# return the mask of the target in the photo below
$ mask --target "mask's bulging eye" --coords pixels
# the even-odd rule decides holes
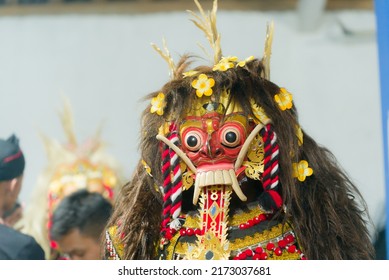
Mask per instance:
[[[202,139],[199,133],[195,131],[191,131],[193,132],[188,132],[185,137],[185,145],[189,151],[197,151],[201,148],[202,144]]]
[[[234,148],[240,145],[241,143],[241,137],[240,133],[238,129],[234,127],[228,127],[223,130],[221,134],[221,143],[225,146],[230,148]]]

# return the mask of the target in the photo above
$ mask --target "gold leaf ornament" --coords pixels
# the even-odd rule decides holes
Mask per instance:
[[[195,245],[191,245],[187,244],[187,253],[185,259],[190,260],[228,260],[230,255],[229,245],[229,241],[220,242],[219,238],[215,236],[214,232],[207,232],[204,236],[197,240]]]
[[[184,190],[188,190],[193,186],[194,182],[194,177],[193,179],[194,174],[191,170],[187,168],[187,165],[183,162],[180,163],[180,167],[182,174],[182,178],[183,188]]]
[[[246,176],[254,180],[260,180],[262,174],[264,170],[264,153],[263,144],[262,138],[258,135],[257,135],[252,142],[247,155],[247,160],[243,162],[243,166],[246,166],[245,172]]]

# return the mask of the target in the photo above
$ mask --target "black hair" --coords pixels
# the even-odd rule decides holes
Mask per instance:
[[[57,241],[74,229],[78,229],[80,233],[86,236],[96,238],[94,239],[99,240],[112,211],[112,206],[109,201],[104,198],[101,194],[84,190],[79,190],[64,198],[59,204],[53,213],[51,229],[50,230],[50,238]]]

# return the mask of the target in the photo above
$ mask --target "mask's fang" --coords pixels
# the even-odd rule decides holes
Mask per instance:
[[[197,174],[195,182],[193,198],[193,204],[196,205],[198,201],[198,199],[200,195],[201,190],[200,189],[200,184],[201,178],[205,179],[205,176],[201,176],[206,174],[204,173],[199,173],[201,174]]]
[[[169,140],[165,137],[162,135],[159,134],[155,137],[159,140],[163,142],[176,152],[176,153],[185,163],[190,170],[195,174],[196,174],[197,170],[196,168],[191,161],[182,150]]]
[[[270,122],[270,120],[266,121],[268,122],[257,124],[256,126],[251,132],[245,141],[237,157],[237,159],[234,166],[235,171],[239,169],[241,166],[246,156],[250,145],[252,141],[259,132],[264,126]]]
[[[247,201],[247,198],[242,191],[240,187],[236,176],[234,170],[230,169],[229,171],[231,180],[232,180],[232,188],[239,198],[243,201]]]

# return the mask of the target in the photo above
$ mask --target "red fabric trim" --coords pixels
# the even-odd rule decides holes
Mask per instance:
[[[20,150],[19,149],[18,153],[15,154],[7,157],[3,160],[3,163],[7,163],[18,158],[22,156],[22,151]]]

